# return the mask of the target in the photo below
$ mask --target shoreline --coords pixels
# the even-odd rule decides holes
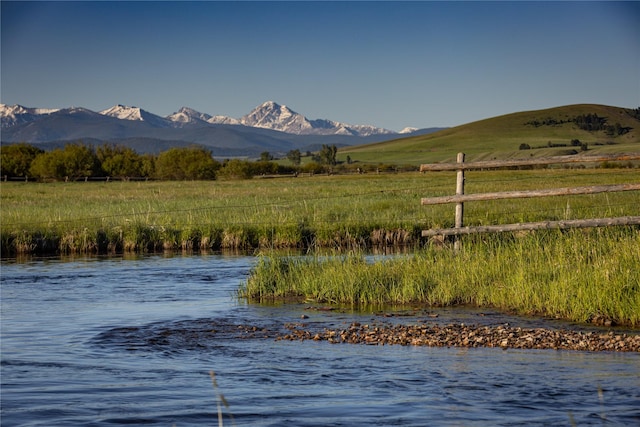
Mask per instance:
[[[98,342],[105,337],[110,340],[115,336],[129,348],[142,347],[164,349],[172,343],[182,348],[200,349],[218,345],[219,340],[265,340],[297,342],[313,341],[318,343],[385,346],[468,348],[487,348],[523,350],[548,350],[594,352],[640,353],[640,330],[574,329],[565,326],[513,324],[507,323],[482,324],[482,322],[462,322],[449,319],[404,319],[399,321],[373,318],[366,320],[349,319],[332,311],[327,313],[323,311],[312,318],[304,314],[296,321],[287,321],[290,316],[286,314],[258,323],[237,323],[226,318],[203,318],[164,323],[154,323],[137,327],[123,327],[111,329],[98,335]]]
[[[431,324],[412,325],[380,323],[364,324],[353,322],[346,328],[339,329],[325,328],[321,331],[315,331],[303,323],[286,324],[287,333],[276,335],[276,340],[303,341],[307,340],[324,341],[335,344],[388,345],[444,347],[461,347],[470,348],[481,347],[511,349],[542,349],[588,351],[640,352],[640,335],[613,332],[573,331],[565,329],[530,328],[514,327],[506,325],[494,326],[469,325],[462,323],[453,323],[445,325]]]

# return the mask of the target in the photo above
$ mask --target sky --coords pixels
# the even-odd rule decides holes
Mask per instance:
[[[208,114],[241,117],[265,101],[272,100],[312,119],[328,119],[353,124],[369,124],[397,131],[409,126],[417,128],[454,126],[504,114],[579,103],[593,103],[632,108],[640,107],[640,2],[509,2],[289,1],[285,2],[213,1],[183,2],[161,1],[14,2],[1,0],[0,101],[5,104],[44,108],[86,107],[97,112],[117,104],[136,106],[164,117],[186,106]]]

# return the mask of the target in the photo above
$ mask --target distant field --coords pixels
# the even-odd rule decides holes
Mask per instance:
[[[309,248],[318,247],[338,248],[361,247],[383,244],[411,246],[424,243],[420,236],[422,229],[453,226],[455,208],[451,205],[421,206],[421,197],[452,195],[455,191],[455,173],[443,172],[426,174],[414,173],[374,174],[228,181],[69,183],[36,183],[4,182],[0,183],[2,254],[43,252],[84,253],[129,251],[139,252],[167,249]],[[638,215],[640,196],[635,192],[469,203],[465,207],[465,225],[486,225],[500,223],[630,215]],[[638,182],[638,169],[550,169],[546,170],[467,172],[466,193]]]
[[[541,157],[570,154],[574,150],[580,152],[581,148],[571,146],[571,141],[575,139],[587,145],[589,155],[640,152],[640,120],[631,115],[632,111],[616,107],[587,104],[576,105],[533,111],[515,113],[479,121],[440,131],[435,133],[373,144],[342,148],[338,153],[338,160],[345,161],[348,155],[352,161],[367,163],[381,163],[414,164],[454,161],[458,152],[466,153],[468,161],[498,159]],[[629,131],[622,135],[609,135],[604,131],[588,131],[580,129],[571,119],[585,114],[595,114],[602,118],[606,118],[606,123],[612,125],[618,123]],[[530,146],[531,150],[519,150],[522,143]]]

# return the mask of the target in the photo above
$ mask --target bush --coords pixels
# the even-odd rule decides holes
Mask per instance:
[[[121,146],[105,144],[97,149],[96,155],[100,162],[102,171],[108,176],[127,177],[138,176],[136,177],[148,176],[144,168],[144,159],[131,148]]]
[[[251,178],[253,172],[250,163],[246,161],[237,159],[233,159],[224,161],[218,173],[221,178],[230,179],[246,179]]]
[[[25,177],[29,175],[32,162],[36,157],[45,151],[25,143],[19,143],[0,147],[0,175],[4,176],[19,177]]]
[[[213,159],[211,151],[201,147],[189,147],[187,148],[172,148],[159,154],[155,163],[155,176],[160,179],[177,180],[211,180],[216,178],[216,172],[220,167],[220,163]]]
[[[93,176],[99,169],[99,162],[93,148],[80,143],[76,144],[68,144],[62,149],[58,149],[38,155],[33,161],[30,168],[31,175],[42,178],[66,179],[64,180]]]
[[[300,171],[304,173],[310,173],[314,174],[321,173],[325,172],[325,168],[320,164],[317,162],[313,161],[303,165],[300,169]]]

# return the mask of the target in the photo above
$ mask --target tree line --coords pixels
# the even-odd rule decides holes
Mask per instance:
[[[96,147],[80,143],[71,143],[51,151],[45,151],[33,145],[22,143],[0,146],[0,176],[31,178],[42,180],[74,180],[85,177],[111,177],[127,180],[131,178],[148,178],[164,180],[190,180],[241,179],[250,178],[257,175],[290,174],[301,172],[320,173],[325,172],[336,164],[337,147],[324,145],[318,154],[306,153],[313,160],[300,167],[302,155],[299,150],[290,150],[286,157],[292,165],[285,165],[275,162],[273,157],[267,152],[263,152],[258,160],[252,161],[238,159],[216,160],[210,150],[200,146],[169,149],[158,154],[140,154],[128,147],[112,144],[106,144]]]
[[[633,128],[624,126],[617,122],[613,124],[608,124],[608,118],[599,116],[595,113],[589,113],[587,114],[582,114],[566,120],[558,119],[551,117],[533,120],[527,122],[524,124],[536,127],[545,126],[555,126],[573,122],[579,129],[591,132],[604,131],[606,135],[614,137],[626,134]],[[640,108],[635,110],[629,110],[629,115],[635,118],[640,117]]]

